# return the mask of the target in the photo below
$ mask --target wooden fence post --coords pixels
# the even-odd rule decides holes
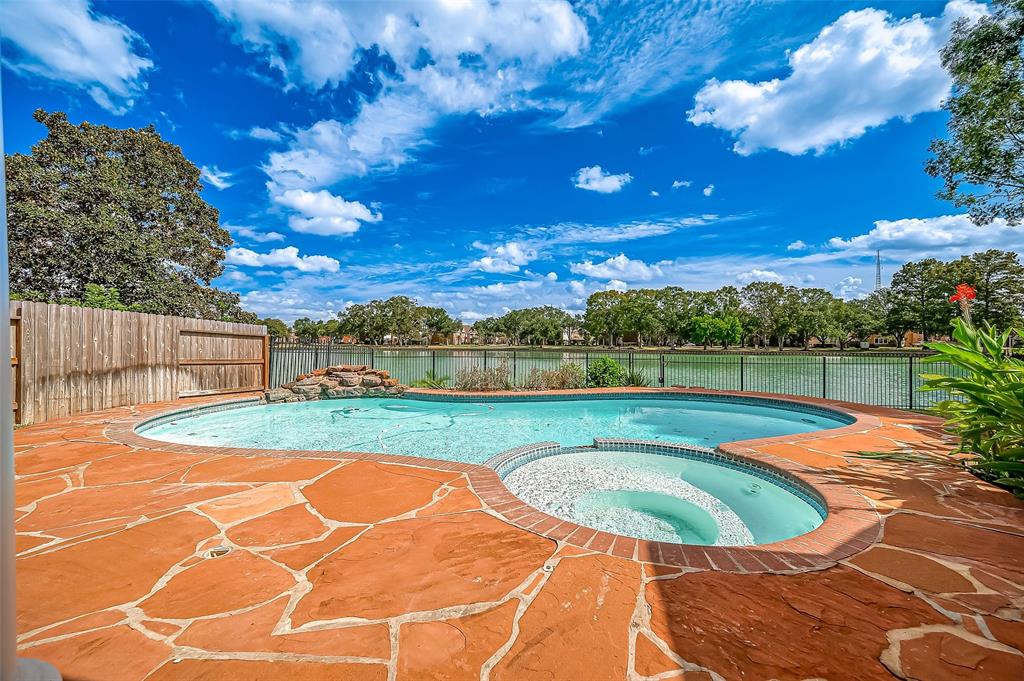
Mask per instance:
[[[22,355],[22,308],[20,303],[12,302],[10,306],[10,315],[11,339],[13,344],[11,348],[12,394],[12,407],[14,415],[14,423],[18,424],[22,423],[22,406],[23,402],[22,391],[22,371],[21,367]]]

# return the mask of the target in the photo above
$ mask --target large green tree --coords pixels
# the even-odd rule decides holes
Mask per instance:
[[[799,299],[797,291],[794,287],[787,287],[775,282],[757,281],[744,286],[740,293],[744,305],[750,313],[754,326],[753,330],[763,346],[767,346],[769,339],[774,338],[778,344],[779,350],[783,349],[787,336],[794,331],[796,313],[799,307]]]
[[[287,324],[281,320],[276,318],[267,318],[259,321],[259,323],[266,326],[269,334],[271,336],[279,338],[284,338],[288,336],[290,331]]]
[[[419,308],[418,312],[419,322],[423,329],[424,334],[429,337],[438,334],[447,337],[453,334],[461,328],[461,323],[450,315],[444,308],[423,306]]]
[[[84,301],[89,283],[118,291],[120,301],[132,309],[154,313],[255,322],[257,317],[240,309],[238,295],[209,287],[210,282],[222,273],[226,247],[233,243],[228,232],[219,226],[218,210],[203,200],[199,169],[184,156],[180,148],[162,139],[152,126],[140,129],[120,129],[86,123],[72,125],[64,113],[37,110],[33,118],[47,127],[47,136],[31,148],[31,153],[6,156],[11,289],[27,298],[52,302],[64,299]]]
[[[623,293],[616,291],[601,291],[593,293],[588,299],[584,317],[584,328],[590,337],[603,341],[607,340],[608,345],[614,345],[617,337],[621,335],[622,331],[619,316],[619,306],[623,298]]]
[[[954,285],[961,282],[970,284],[977,290],[977,296],[971,314],[977,323],[987,322],[999,329],[1005,329],[1018,325],[1024,312],[1024,268],[1021,264],[1017,253],[995,249],[964,256],[948,265],[950,272],[949,283]]]
[[[915,330],[920,332],[926,340],[936,335],[942,335],[949,332],[953,310],[948,301],[954,285],[950,269],[947,264],[932,258],[919,261],[907,262],[893,276],[890,289],[892,294],[891,308],[898,316],[911,319],[912,323],[908,330]]]
[[[962,20],[955,25],[948,43],[942,51],[942,61],[953,80],[953,93],[943,106],[949,113],[948,138],[934,141],[930,147],[934,155],[926,164],[926,171],[945,182],[939,196],[969,209],[972,220],[981,225],[1003,217],[1012,224],[1019,224],[1024,217],[1024,54],[1024,0],[994,0],[989,14],[973,22]]]

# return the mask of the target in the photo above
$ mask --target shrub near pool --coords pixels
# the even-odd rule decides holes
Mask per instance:
[[[1024,334],[1024,328],[999,333],[989,328],[977,328],[964,319],[957,319],[954,326],[953,343],[936,342],[927,345],[937,354],[924,360],[929,363],[946,362],[964,371],[962,376],[924,374],[927,381],[925,389],[947,391],[954,398],[936,404],[936,411],[947,418],[947,428],[960,438],[959,451],[977,457],[968,462],[968,468],[1024,498],[1024,361],[1010,355],[1010,338]]]
[[[590,362],[587,372],[587,381],[589,387],[615,387],[622,386],[624,381],[626,372],[620,363],[610,358],[606,357],[600,357]]]
[[[544,370],[537,368],[532,369],[523,386],[528,390],[556,390],[577,389],[586,387],[587,380],[584,370],[579,364],[574,363],[562,364],[559,368],[552,370]]]

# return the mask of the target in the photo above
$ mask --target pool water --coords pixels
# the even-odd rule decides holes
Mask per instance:
[[[526,444],[550,440],[565,445],[589,444],[593,439],[609,437],[665,441],[713,447],[723,442],[783,435],[840,427],[846,422],[815,413],[732,401],[673,399],[632,399],[500,400],[473,402],[428,401],[411,399],[364,398],[253,406],[189,416],[143,430],[146,437],[178,443],[246,448],[368,452],[418,456],[481,464],[497,453]]]
[[[529,462],[512,470],[504,478],[505,485],[525,502],[556,517],[608,532],[662,542],[729,546],[773,543],[811,531],[823,522],[822,514],[812,505],[783,486],[737,469],[705,460],[654,453],[585,450],[569,451]]]

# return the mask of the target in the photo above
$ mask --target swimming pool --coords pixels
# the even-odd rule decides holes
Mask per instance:
[[[492,463],[508,489],[526,503],[557,518],[615,534],[662,542],[722,546],[738,546],[773,543],[809,532],[821,525],[828,512],[814,492],[766,469],[741,460],[682,447],[645,446],[639,451],[620,451],[615,444],[551,449],[538,446],[536,458],[527,453],[519,463],[500,456]]]
[[[160,419],[137,428],[145,437],[177,443],[248,448],[326,451],[355,451],[416,456],[480,464],[498,453],[526,444],[547,441],[573,446],[608,437],[660,441],[712,447],[724,442],[784,435],[840,427],[852,421],[842,413],[778,401],[685,394],[663,395],[624,395],[560,398],[541,396],[507,399],[447,399],[443,397],[390,399],[365,398],[251,406]]]

